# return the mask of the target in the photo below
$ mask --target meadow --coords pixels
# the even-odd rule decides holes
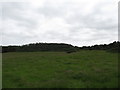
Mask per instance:
[[[118,54],[116,53],[112,53],[101,50],[82,50],[78,52],[69,53],[63,52],[13,52],[3,53],[2,66],[2,75],[3,83],[2,81],[3,88],[114,88],[118,87],[118,76],[119,78],[118,71]]]

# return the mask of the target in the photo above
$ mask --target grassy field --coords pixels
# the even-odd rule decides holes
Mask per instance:
[[[110,53],[103,51],[91,51],[87,50],[85,51],[81,51],[69,54],[64,52],[22,52],[4,53],[3,56],[3,63],[2,61],[3,67],[3,88],[113,88],[118,87],[118,54],[116,53]]]

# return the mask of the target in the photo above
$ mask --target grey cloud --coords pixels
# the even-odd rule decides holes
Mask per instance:
[[[2,2],[0,3],[2,7],[1,6],[2,10],[2,18],[5,19],[9,19],[7,18],[11,19],[15,16],[20,15],[20,12],[18,12],[24,10],[23,5],[25,3],[22,3],[18,2],[20,3],[16,2]]]
[[[41,7],[36,10],[37,13],[45,15],[45,17],[52,18],[56,17],[60,17],[64,18],[67,14],[69,11],[70,13],[72,9],[76,9],[76,3],[74,3],[69,0],[65,0],[64,3],[55,3],[57,4],[53,3],[55,4],[51,3],[50,2],[50,1],[45,0],[47,1],[43,4],[45,5]]]
[[[46,6],[46,5],[36,10],[36,12],[43,15],[48,18],[61,17],[66,13],[64,10],[64,8],[60,6],[56,7],[52,6]]]
[[[86,15],[84,15],[80,12],[79,12],[80,10],[79,9],[77,10],[71,11],[75,14],[70,17],[66,18],[67,23],[71,24],[75,25],[73,24],[77,24],[81,27],[84,27],[94,29],[103,30],[101,29],[108,30],[112,30],[117,29],[117,11],[117,9],[115,13],[111,13],[113,14],[111,15],[106,14],[109,12],[105,11],[107,12],[104,11],[104,12],[100,9],[106,7],[108,3],[109,4],[112,4],[109,2],[105,3],[98,3],[98,4],[93,7],[95,8],[91,11],[92,12]],[[98,19],[95,17],[99,17]],[[116,17],[114,17],[115,15]]]
[[[20,26],[21,28],[21,26],[29,28],[33,28],[37,25],[37,21],[31,18],[26,18],[29,16],[25,15],[26,14],[22,12],[28,9],[24,9],[26,8],[25,5],[27,6],[26,3],[20,2],[10,2],[8,3],[2,3],[2,19],[5,20],[11,19],[17,21],[18,28]]]
[[[3,43],[4,45],[11,44],[22,44],[32,42],[60,42],[71,43],[71,44],[80,46],[83,45],[91,45],[97,43],[102,43],[109,42],[113,40],[116,40],[117,30],[117,18],[115,17],[117,12],[115,11],[112,13],[113,12],[108,12],[112,14],[111,15],[107,14],[108,13],[104,11],[100,8],[102,7],[106,7],[107,3],[112,4],[111,0],[106,3],[106,2],[101,3],[101,2],[95,5],[94,6],[92,10],[88,14],[84,14],[84,5],[79,6],[79,4],[73,3],[68,1],[56,5],[52,3],[47,3],[47,0],[46,1],[42,7],[39,7],[35,8],[26,4],[27,3],[8,3],[2,4],[3,11],[2,13],[3,17],[2,17],[5,23],[8,24],[11,19],[11,23],[13,23],[13,26],[5,27],[3,33]],[[62,32],[58,32],[57,28],[52,27],[52,30],[50,27],[50,29],[44,26],[44,28],[41,28],[42,25],[45,20],[46,20],[46,22],[51,20],[52,19],[56,18],[56,17],[61,19],[64,20],[65,24],[67,24],[70,26],[65,26],[65,28],[63,31],[61,27],[59,30],[60,31]],[[29,14],[25,13],[27,12],[28,9],[30,12]],[[67,34],[64,30],[68,31]],[[63,26],[59,25],[57,26],[62,27]],[[49,21],[48,25],[50,23]]]

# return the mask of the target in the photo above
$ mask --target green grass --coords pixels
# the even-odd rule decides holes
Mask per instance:
[[[73,53],[68,54],[63,52],[22,52],[4,53],[3,56],[3,63],[2,61],[3,69],[2,73],[3,75],[3,88],[114,88],[118,87],[118,54],[114,53],[110,53],[103,51],[91,51],[87,50],[85,51],[81,51]]]

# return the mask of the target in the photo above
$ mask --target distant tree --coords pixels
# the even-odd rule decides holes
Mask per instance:
[[[75,52],[81,50],[104,50],[112,52],[120,52],[120,47],[119,49],[120,43],[119,41],[115,41],[115,42],[108,44],[103,44],[90,46],[86,46],[80,47],[70,45],[72,44],[58,43],[32,43],[20,46],[2,46],[2,53],[9,52],[34,52],[38,51],[36,52],[41,51],[48,51],[63,52],[70,53]]]

